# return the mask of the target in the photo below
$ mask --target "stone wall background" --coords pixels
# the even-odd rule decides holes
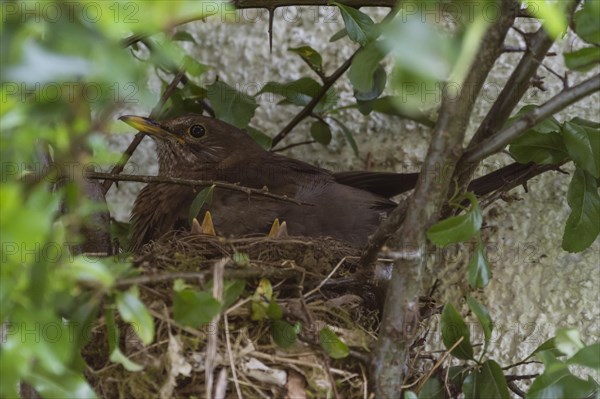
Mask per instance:
[[[600,329],[600,245],[598,240],[582,254],[569,254],[560,249],[563,227],[570,210],[565,199],[570,177],[553,171],[530,181],[528,194],[521,188],[515,189],[509,202],[499,201],[486,210],[484,217],[485,231],[493,274],[492,282],[483,292],[475,295],[486,305],[497,324],[492,347],[495,358],[503,364],[525,357],[538,345],[554,334],[556,328],[570,326],[578,328],[586,342],[598,341]],[[323,55],[325,73],[331,73],[351,55],[356,46],[347,39],[330,44],[329,38],[344,26],[342,18],[334,7],[291,7],[276,10],[274,23],[273,52],[269,52],[267,11],[263,10],[238,11],[237,22],[225,22],[218,16],[186,26],[199,44],[183,43],[192,56],[215,68],[203,77],[205,83],[213,82],[216,76],[239,90],[253,94],[268,81],[290,81],[305,76],[316,77],[300,59],[286,48],[309,44]],[[333,170],[363,169],[368,165],[374,170],[399,171],[417,171],[426,152],[430,130],[413,122],[373,113],[365,117],[357,111],[341,113],[341,118],[354,133],[361,153],[357,158],[341,135],[334,133],[334,141],[327,148],[317,144],[293,148],[287,155]],[[440,273],[437,264],[431,264],[432,275],[441,279],[440,298],[461,305],[469,290],[466,280],[466,259],[464,255],[455,255],[451,250],[441,254],[447,267]],[[467,136],[471,136],[520,58],[521,54],[505,54],[498,60],[474,111]],[[300,110],[294,106],[282,107],[262,96],[252,125],[273,136]],[[125,221],[141,184],[121,183],[118,189],[114,185],[107,197],[113,216]],[[152,141],[147,137],[132,159],[130,170],[139,173],[157,173]],[[569,108],[557,116],[560,121],[577,116],[597,121],[600,109],[600,94],[596,95]],[[530,89],[522,103],[540,103],[560,91],[563,82],[541,67],[538,72],[544,79],[546,92]],[[560,54],[583,45],[573,36],[568,35],[552,47],[560,55],[546,60],[547,64],[560,73],[565,70]],[[342,104],[352,103],[352,89],[345,75],[335,86]],[[304,121],[289,135],[291,143],[309,138],[309,122]],[[118,135],[110,138],[113,149],[124,150],[132,135]],[[510,162],[506,155],[498,155],[485,162],[491,167]],[[522,38],[512,30],[507,45],[525,47]],[[363,10],[379,21],[388,10],[370,8]],[[536,30],[537,24],[524,19],[519,26],[526,31]],[[147,114],[151,110],[132,107],[121,112]],[[436,334],[430,344],[441,348],[441,334]],[[570,78],[573,84],[587,76],[574,73]],[[157,79],[149,81],[151,89],[158,91]],[[588,74],[599,73],[597,68]]]

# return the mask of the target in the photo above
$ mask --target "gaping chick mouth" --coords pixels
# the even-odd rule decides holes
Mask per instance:
[[[139,131],[150,135],[155,137],[159,139],[168,140],[170,139],[178,141],[180,143],[184,143],[183,139],[176,134],[170,131],[163,127],[157,122],[149,118],[139,116],[131,115],[126,115],[119,117],[119,121],[120,120],[126,123]]]

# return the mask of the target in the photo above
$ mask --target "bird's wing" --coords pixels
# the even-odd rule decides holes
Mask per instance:
[[[308,186],[325,183],[329,181],[333,182],[333,178],[330,172],[301,161],[275,154],[268,153],[260,157],[247,157],[218,170],[217,180],[238,183],[243,186],[260,189],[266,186],[270,192],[282,195],[295,196],[301,190]]]
[[[384,197],[389,198],[407,191],[413,189],[418,179],[419,173],[409,173],[407,174],[388,172],[352,171],[342,172],[333,173],[333,177],[336,182],[373,193]]]

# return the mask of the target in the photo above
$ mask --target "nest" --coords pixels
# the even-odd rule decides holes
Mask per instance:
[[[126,284],[139,286],[140,297],[154,317],[156,336],[153,344],[144,347],[135,333],[125,323],[120,322],[120,349],[129,359],[145,367],[142,372],[129,372],[122,365],[109,362],[105,328],[97,328],[94,338],[83,353],[89,366],[87,377],[101,397],[145,398],[149,397],[176,398],[205,397],[208,383],[216,398],[221,391],[223,398],[316,398],[337,396],[343,398],[363,398],[367,382],[367,371],[360,355],[351,355],[341,359],[333,359],[322,348],[318,332],[326,326],[348,345],[351,353],[366,353],[376,337],[380,306],[375,286],[371,285],[362,273],[358,264],[358,250],[333,239],[281,238],[251,237],[232,239],[178,232],[166,236],[146,246],[133,262],[140,272]],[[174,286],[183,282],[195,289],[211,292],[217,284],[240,280],[245,280],[245,288],[236,300],[223,309],[211,323],[192,327],[178,324],[173,317]],[[262,279],[268,279],[273,290],[273,298],[282,309],[282,319],[289,325],[301,325],[294,344],[285,349],[275,343],[271,330],[273,323],[270,319],[252,320],[252,300]]]

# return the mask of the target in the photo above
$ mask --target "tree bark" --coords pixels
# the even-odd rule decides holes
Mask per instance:
[[[418,324],[418,299],[421,289],[423,268],[426,262],[426,230],[436,219],[450,186],[450,180],[441,179],[428,171],[438,170],[440,165],[449,165],[452,169],[462,154],[462,143],[476,97],[496,60],[500,55],[503,42],[509,29],[514,22],[516,11],[514,2],[510,0],[502,0],[502,16],[489,29],[480,45],[477,60],[472,66],[458,96],[452,98],[448,96],[444,98],[440,114],[424,164],[415,190],[409,199],[407,209],[400,206],[394,211],[405,215],[403,223],[398,234],[402,239],[401,257],[395,261],[384,309],[381,329],[372,360],[371,375],[376,398],[399,398],[409,352]]]

